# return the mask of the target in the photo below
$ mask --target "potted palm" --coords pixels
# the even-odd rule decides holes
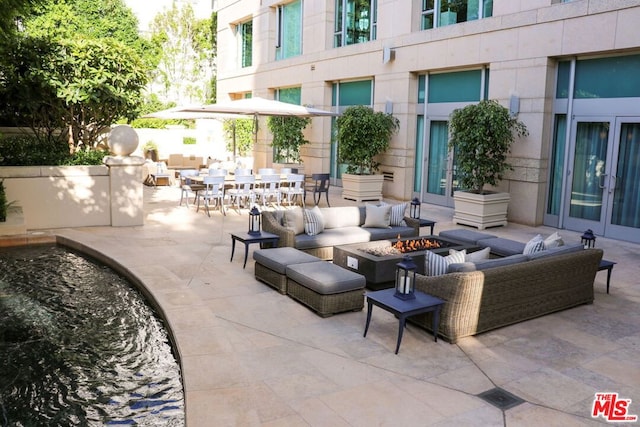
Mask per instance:
[[[509,194],[488,189],[484,186],[496,186],[503,178],[506,171],[513,169],[507,161],[511,146],[517,137],[523,137],[529,134],[525,125],[510,114],[509,110],[494,100],[484,100],[454,111],[450,118],[450,134],[449,147],[453,149],[459,190],[454,192],[454,223],[475,226],[479,229],[507,224],[507,209],[510,198]]]
[[[303,130],[310,122],[310,118],[294,116],[272,116],[267,119],[267,124],[273,136],[271,144],[274,150],[274,162],[282,165],[300,170],[302,166],[302,159],[300,153],[300,147],[309,142],[305,137]]]
[[[399,121],[390,114],[375,112],[372,108],[365,106],[351,106],[346,109],[336,122],[337,129],[338,153],[339,162],[346,164],[346,173],[342,173],[343,198],[357,201],[374,200],[382,199],[383,176],[376,174],[380,164],[375,158],[389,148],[391,138],[399,126]]]

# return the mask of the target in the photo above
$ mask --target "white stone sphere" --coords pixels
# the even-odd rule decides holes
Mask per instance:
[[[133,128],[128,125],[118,125],[111,130],[108,139],[108,143],[111,153],[117,156],[127,156],[133,153],[137,149],[139,142],[139,138],[137,133]]]

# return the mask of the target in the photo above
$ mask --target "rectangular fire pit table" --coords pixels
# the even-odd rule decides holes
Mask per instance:
[[[399,240],[383,240],[345,245],[335,246],[333,254],[333,263],[347,269],[364,275],[367,282],[367,288],[373,290],[387,289],[394,286],[396,264],[400,262],[405,254],[411,256],[417,267],[417,273],[425,274],[425,255],[427,249],[404,253],[383,254],[385,249],[389,249]],[[481,249],[477,246],[450,239],[445,239],[438,236],[422,236],[420,237],[403,238],[398,241],[405,242],[426,239],[430,239],[439,244],[439,248],[433,248],[429,250],[444,256],[448,255],[450,249],[461,250],[466,248],[468,253]],[[370,250],[381,250],[381,254],[372,254]]]
[[[395,288],[366,293],[366,297],[368,306],[367,318],[363,337],[366,337],[371,318],[373,304],[393,314],[399,319],[399,327],[395,354],[398,354],[406,322],[406,317],[434,311],[432,326],[435,341],[437,342],[437,336],[439,324],[439,316],[441,308],[445,301],[436,297],[429,295],[419,291],[415,291],[415,299],[404,300],[394,296]]]

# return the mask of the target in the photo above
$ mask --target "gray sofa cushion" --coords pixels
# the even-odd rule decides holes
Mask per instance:
[[[565,245],[554,248],[548,249],[541,251],[528,255],[529,260],[533,260],[561,254],[576,252],[580,251],[585,249],[581,243],[576,243],[578,244]]]
[[[413,235],[414,229],[410,227],[393,227],[385,229],[381,228],[365,228],[357,226],[335,228],[325,229],[322,233],[312,236],[304,234],[296,235],[295,240],[295,246],[299,249],[306,249],[366,242],[374,240],[395,239],[399,235],[402,237],[408,237]]]
[[[497,236],[472,230],[462,229],[454,229],[440,232],[439,236],[456,240],[471,244],[475,244],[479,241],[484,239],[493,238],[497,237]]]
[[[495,238],[482,239],[477,242],[477,245],[483,248],[490,247],[492,253],[504,257],[517,254],[522,254],[525,247],[525,243],[523,243],[508,239],[495,237]]]
[[[341,228],[345,227],[360,226],[364,221],[364,215],[361,211],[360,207],[353,206],[343,207],[320,208],[323,218],[325,229]],[[364,206],[361,210],[364,211]]]
[[[366,280],[364,276],[359,274],[342,268],[326,261],[319,261],[317,262],[291,265],[286,271],[287,277],[301,285],[322,295],[326,295],[340,293],[364,288],[366,284]]]
[[[475,263],[476,267],[476,270],[485,270],[490,268],[506,266],[522,262],[526,262],[530,259],[525,255],[521,254],[517,254],[506,257],[490,259]]]
[[[396,239],[400,234],[400,237],[415,237],[414,228],[407,226],[393,226],[390,228],[366,228],[362,227],[360,228],[369,234],[369,240],[373,240]]]
[[[316,257],[291,247],[283,247],[279,248],[262,249],[254,251],[253,256],[255,261],[272,270],[280,274],[284,275],[288,265],[319,261],[320,260]]]

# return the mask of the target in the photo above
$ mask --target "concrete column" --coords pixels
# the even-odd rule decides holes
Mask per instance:
[[[143,225],[144,221],[142,167],[145,161],[141,156],[108,156],[104,158],[104,164],[109,167],[111,211],[111,226],[136,226]]]

